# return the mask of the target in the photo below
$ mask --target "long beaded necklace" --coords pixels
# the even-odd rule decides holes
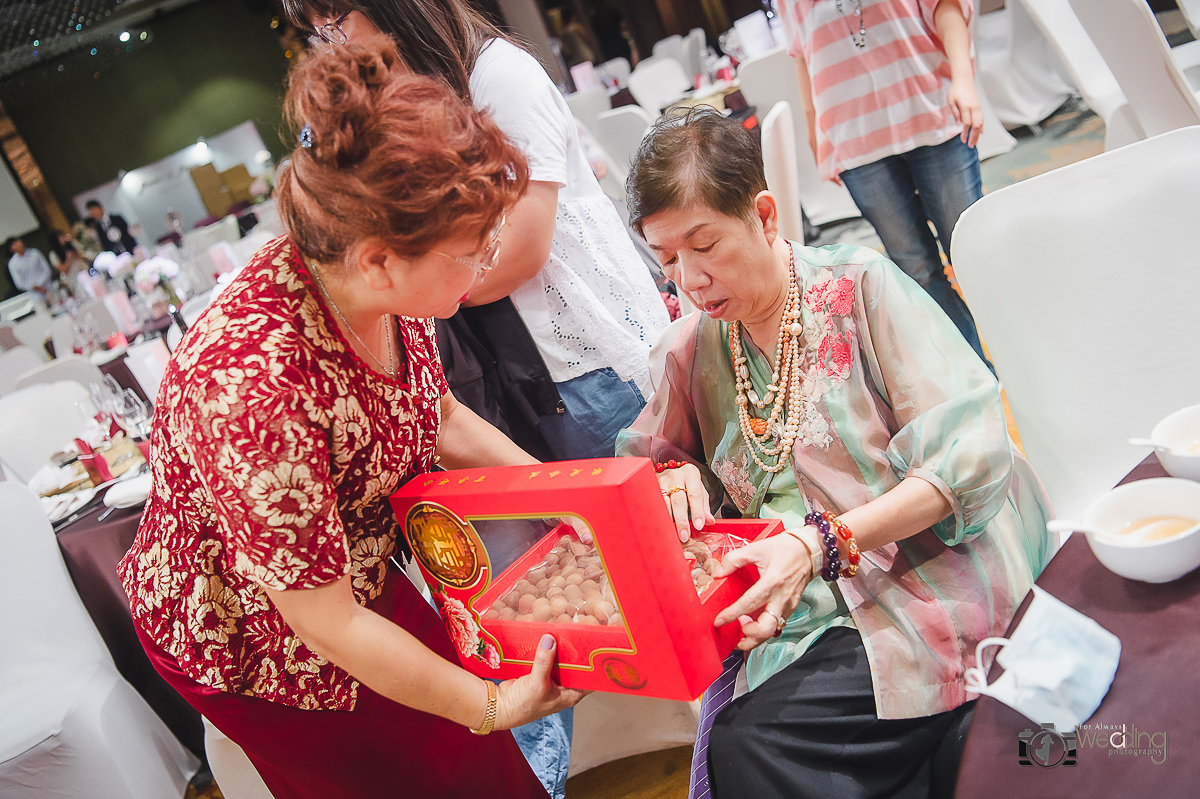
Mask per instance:
[[[855,0],[855,4],[854,15],[858,18],[859,26],[859,31],[857,37],[851,28],[850,37],[855,46],[860,49],[865,48],[867,39],[864,19],[862,9],[862,0]],[[845,17],[845,13],[843,9],[842,0],[835,0],[839,14]]]
[[[389,366],[385,367],[372,350],[353,328],[343,314],[326,287],[315,265],[310,258],[308,262],[309,270],[316,279],[321,292],[328,300],[333,309],[346,328],[367,353],[379,368],[390,377],[394,378],[396,374],[396,368],[392,335],[391,330],[390,315],[385,314],[380,320],[385,326],[389,359]]]
[[[729,324],[729,344],[736,380],[736,404],[741,431],[754,462],[767,473],[778,473],[786,467],[799,432],[802,399],[800,341],[802,334],[800,290],[794,267],[794,247],[789,244],[789,288],[782,315],[775,353],[775,365],[770,383],[760,400],[751,384],[747,360],[741,345],[741,323],[735,320]],[[762,410],[769,404],[772,408],[768,419],[750,417],[750,405]],[[782,420],[782,435],[777,446],[771,443]],[[777,459],[773,465],[766,464],[761,456]]]

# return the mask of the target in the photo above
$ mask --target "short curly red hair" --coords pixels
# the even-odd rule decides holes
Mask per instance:
[[[390,40],[380,36],[358,45],[313,50],[290,75],[284,115],[295,137],[307,127],[304,139],[280,174],[277,195],[281,219],[293,240],[304,254],[322,263],[342,263],[356,243],[376,237],[405,257],[419,257],[445,239],[477,231],[481,242],[505,212],[524,194],[528,184],[528,163],[485,113],[463,103],[444,82],[407,73]]]

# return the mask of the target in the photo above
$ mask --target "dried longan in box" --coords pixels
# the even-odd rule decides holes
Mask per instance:
[[[721,662],[742,636],[737,622],[715,629],[713,618],[757,581],[757,570],[748,566],[723,579],[712,578],[713,567],[732,548],[782,531],[778,520],[719,520],[682,546],[663,500],[652,462],[643,458],[613,458],[561,462],[541,465],[435,472],[415,478],[394,494],[391,501],[465,668],[484,677],[506,679],[527,674],[542,633],[551,632],[559,642],[554,678],[567,687],[682,699],[695,699],[721,672]]]

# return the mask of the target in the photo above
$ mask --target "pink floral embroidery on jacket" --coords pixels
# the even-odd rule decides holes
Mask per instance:
[[[818,349],[818,365],[831,379],[840,382],[849,377],[852,355],[850,335],[847,331],[839,333],[828,333],[823,337]]]
[[[803,301],[813,314],[820,334],[820,340],[816,355],[816,367],[818,372],[840,383],[849,377],[852,354],[852,339],[849,331],[836,332],[833,317],[849,317],[853,311],[854,297],[854,281],[847,276],[836,279],[829,279],[812,285],[804,294]]]

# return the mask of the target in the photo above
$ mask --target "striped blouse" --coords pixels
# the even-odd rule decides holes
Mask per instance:
[[[932,17],[939,0],[784,0],[781,15],[793,58],[802,58],[809,70],[817,119],[818,162],[823,178],[923,146],[941,144],[962,131],[951,113],[947,98],[951,76],[949,63]],[[959,0],[965,19],[970,20],[972,2]],[[856,13],[861,8],[862,29]],[[855,42],[866,42],[861,49]]]

